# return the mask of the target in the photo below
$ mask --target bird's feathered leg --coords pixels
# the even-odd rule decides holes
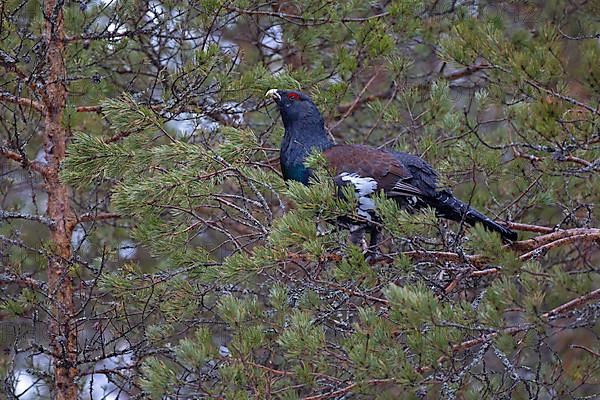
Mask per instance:
[[[382,230],[378,225],[372,224],[368,226],[368,229],[370,236],[369,244],[367,252],[365,254],[367,261],[374,260],[378,258],[381,254],[379,248]]]
[[[364,256],[367,261],[376,260],[381,254],[379,250],[379,246],[381,235],[381,228],[375,224],[352,224],[348,227],[350,232],[349,239],[351,243],[361,248]],[[370,236],[368,244],[365,237],[368,232]]]
[[[349,226],[350,233],[349,238],[351,243],[361,248],[364,254],[365,254],[369,251],[369,247],[365,239],[366,230],[368,230],[364,224],[357,225],[353,224]]]

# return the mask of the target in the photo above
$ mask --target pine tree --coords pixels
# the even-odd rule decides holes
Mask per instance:
[[[600,159],[600,77],[598,31],[600,8],[595,2],[434,1],[346,2],[307,1],[256,3],[241,0],[174,2],[8,2],[0,6],[0,266],[0,313],[3,353],[0,364],[8,398],[259,398],[305,399],[480,398],[592,398],[600,393],[599,286],[598,272]],[[352,196],[340,199],[318,153],[308,160],[316,173],[310,186],[283,181],[278,166],[278,148],[284,131],[277,112],[263,96],[269,88],[300,89],[310,94],[323,112],[328,129],[337,140],[394,148],[420,155],[441,171],[442,183],[472,205],[520,232],[520,240],[506,245],[494,233],[437,218],[431,209],[412,214],[380,195],[375,199],[384,231],[383,256],[369,261],[332,220],[356,213]]]

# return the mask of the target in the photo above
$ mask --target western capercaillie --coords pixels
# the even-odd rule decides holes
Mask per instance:
[[[320,151],[328,162],[328,170],[333,174],[336,185],[353,185],[358,201],[358,214],[369,220],[376,215],[375,205],[369,196],[381,190],[386,196],[412,208],[432,207],[438,216],[456,221],[463,221],[471,225],[479,223],[489,230],[497,232],[505,239],[513,241],[517,239],[517,233],[499,224],[455,197],[449,190],[439,188],[437,182],[438,173],[420,157],[402,152],[376,148],[371,146],[354,144],[343,144],[337,145],[326,131],[323,118],[317,107],[307,95],[297,91],[271,89],[265,95],[273,99],[278,106],[285,130],[281,146],[280,161],[284,179],[297,181],[308,185],[311,172],[304,162],[313,149]],[[376,225],[366,222],[361,229],[370,231],[371,235],[370,246],[376,246],[379,230]],[[354,243],[360,235],[351,235],[351,239]]]

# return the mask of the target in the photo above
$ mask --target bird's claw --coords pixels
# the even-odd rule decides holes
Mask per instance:
[[[378,247],[372,248],[374,247],[367,247],[366,250],[363,250],[363,254],[365,258],[365,260],[368,264],[372,264],[376,262],[378,260],[383,257],[382,253],[380,252]]]

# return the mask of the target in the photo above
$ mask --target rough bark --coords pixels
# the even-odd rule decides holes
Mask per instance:
[[[49,336],[54,358],[54,397],[58,400],[74,400],[78,397],[76,380],[78,373],[76,365],[77,332],[74,321],[75,307],[73,292],[73,280],[69,270],[71,255],[71,237],[74,219],[69,200],[70,195],[68,187],[59,181],[60,162],[64,159],[67,141],[67,133],[62,124],[67,95],[66,80],[66,70],[64,58],[64,26],[63,1],[47,0],[44,4],[45,21],[44,38],[46,49],[46,82],[43,99],[46,111],[44,119],[44,147],[48,164],[43,176],[45,188],[48,195],[47,215],[55,223],[51,229],[51,237],[54,255],[50,259],[48,265],[48,285],[52,314],[49,329]]]

